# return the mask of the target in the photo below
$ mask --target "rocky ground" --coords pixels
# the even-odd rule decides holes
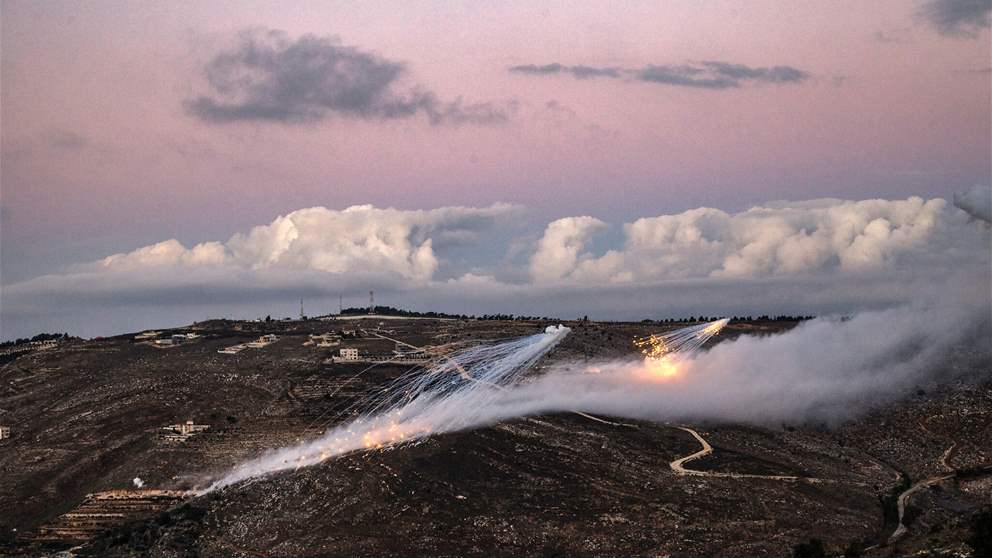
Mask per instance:
[[[971,518],[992,500],[992,388],[987,367],[979,367],[952,384],[919,386],[908,398],[842,425],[786,425],[772,429],[723,424],[687,425],[714,447],[712,453],[684,465],[699,474],[677,475],[669,462],[701,450],[693,435],[672,425],[569,414],[524,418],[473,431],[441,435],[414,446],[348,456],[309,468],[238,484],[204,496],[183,498],[167,509],[101,520],[99,535],[85,541],[42,536],[83,504],[93,509],[92,493],[136,488],[132,480],[139,476],[147,490],[185,491],[248,457],[316,434],[363,394],[404,373],[409,367],[379,365],[351,381],[367,364],[327,364],[332,349],[303,344],[311,333],[377,326],[366,322],[209,322],[182,330],[200,332],[202,340],[168,349],[137,343],[130,336],[66,343],[55,349],[23,354],[0,366],[0,425],[11,427],[11,437],[0,442],[0,554],[32,556],[71,549],[71,554],[97,556],[790,556],[796,545],[817,537],[835,554],[965,556]],[[399,320],[385,324],[390,336],[419,346],[469,342],[534,333],[548,324],[537,322]],[[548,358],[548,363],[631,355],[631,337],[659,330],[652,324],[572,323],[573,333]],[[190,420],[210,428],[181,442],[164,440],[162,427]],[[281,336],[275,344],[233,355],[218,354],[217,349],[254,339],[265,332]],[[735,323],[723,335],[774,334],[794,323]],[[906,499],[906,533],[890,541],[898,523],[898,496],[915,485],[931,480]]]

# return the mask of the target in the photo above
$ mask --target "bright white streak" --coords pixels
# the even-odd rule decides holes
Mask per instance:
[[[206,488],[206,492],[251,478],[283,470],[300,468],[360,450],[375,449],[416,441],[430,435],[459,430],[484,424],[496,398],[565,337],[570,330],[563,326],[550,326],[542,333],[508,341],[468,348],[444,358],[437,366],[425,371],[417,371],[402,377],[375,396],[359,403],[360,417],[349,423],[333,428],[316,440],[281,449],[242,464]]]
[[[946,382],[966,374],[988,374],[992,350],[990,308],[987,301],[979,304],[938,304],[859,314],[849,319],[817,319],[806,322],[787,332],[769,336],[742,336],[721,343],[704,352],[677,360],[678,374],[664,379],[646,372],[644,359],[598,363],[595,374],[568,372],[565,364],[534,381],[508,390],[490,407],[487,424],[516,417],[573,410],[631,419],[688,422],[707,421],[745,423],[775,427],[785,424],[813,422],[835,425],[904,396],[911,390],[931,382]]]
[[[488,362],[490,373],[473,376],[471,380],[455,381],[447,392],[441,379],[456,376],[458,366],[447,367],[448,373],[427,381],[431,387],[400,407],[387,408],[334,430],[315,442],[287,448],[244,464],[210,486],[210,490],[266,473],[305,466],[358,450],[389,446],[441,433],[483,426],[504,420],[545,413],[579,411],[636,419],[670,421],[725,421],[773,426],[788,422],[820,421],[835,424],[898,398],[919,383],[952,378],[975,367],[973,359],[990,359],[990,303],[985,284],[976,297],[970,288],[945,289],[956,300],[943,300],[878,312],[866,312],[847,319],[815,319],[784,333],[770,336],[743,336],[720,344],[708,351],[677,358],[678,374],[666,380],[645,372],[647,362],[643,358],[582,365],[565,363],[530,383],[513,385],[519,375],[562,339],[567,329],[477,349],[475,364]],[[963,368],[939,365],[952,350],[972,352]],[[387,388],[386,398],[394,405],[402,390]]]

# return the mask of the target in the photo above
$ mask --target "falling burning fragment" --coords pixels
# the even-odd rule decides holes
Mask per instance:
[[[728,323],[730,319],[722,319],[698,325],[682,328],[663,334],[658,334],[636,339],[634,343],[645,356],[644,369],[649,375],[662,378],[669,378],[677,376],[680,370],[680,360],[689,357],[705,345],[708,340],[719,333]]]
[[[634,343],[642,352],[648,358],[660,359],[677,352],[683,355],[694,352],[700,348],[712,337],[720,332],[728,323],[730,319],[721,319],[699,325],[682,328],[665,334],[658,334],[636,339]]]
[[[566,337],[570,329],[558,326],[530,336],[471,347],[440,357],[435,365],[409,373],[348,411],[358,417],[331,429],[315,440],[280,449],[241,464],[199,492],[207,492],[258,476],[305,467],[345,454],[415,443],[433,435],[480,427],[519,417],[558,412],[581,412],[652,421],[726,420],[761,425],[810,420],[835,423],[900,395],[931,373],[933,363],[971,331],[988,331],[986,306],[937,305],[864,313],[844,320],[814,319],[780,335],[764,337],[742,336],[703,351],[705,344],[728,324],[724,319],[635,340],[644,358],[607,361],[575,368],[574,363],[558,363],[539,376],[520,381],[527,371]],[[738,387],[725,389],[730,381]]]
[[[329,430],[317,440],[279,450],[242,464],[204,490],[209,491],[250,478],[278,471],[304,467],[357,451],[382,449],[419,441],[432,435],[476,427],[523,414],[515,409],[515,390],[508,389],[519,385],[518,380],[569,333],[569,327],[550,326],[542,333],[515,339],[471,347],[444,356],[432,367],[416,370],[399,378],[379,392],[360,401],[351,409],[358,418]],[[645,368],[652,374],[664,376],[674,375],[677,370],[676,355],[689,356],[726,325],[727,319],[636,340],[646,355]]]
[[[431,435],[463,429],[483,424],[489,420],[491,407],[498,396],[562,340],[570,330],[563,326],[550,326],[542,333],[516,339],[468,348],[443,357],[437,365],[402,376],[380,392],[359,402],[354,409],[360,415],[357,419],[332,429],[316,440],[279,450],[242,464],[206,488],[206,492],[250,478],[278,471],[303,467],[356,451],[378,449],[414,442]]]

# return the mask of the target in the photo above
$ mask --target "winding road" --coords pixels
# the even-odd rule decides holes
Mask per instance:
[[[670,463],[670,467],[677,475],[686,476],[720,477],[725,478],[743,478],[762,479],[793,482],[800,480],[818,480],[809,478],[789,475],[767,475],[727,472],[707,471],[685,468],[683,464],[707,456],[713,452],[712,446],[697,432],[689,427],[677,426],[677,428],[691,434],[702,446],[700,450],[694,453],[675,460]]]
[[[898,521],[897,527],[889,538],[887,543],[892,544],[905,535],[908,530],[904,520],[906,509],[914,495],[926,488],[955,476],[958,471],[948,462],[957,446],[957,440],[934,432],[927,427],[926,423],[939,415],[934,415],[918,422],[920,428],[926,433],[934,437],[949,439],[952,442],[937,461],[944,473],[928,477],[914,483],[906,490],[900,494],[897,501]]]

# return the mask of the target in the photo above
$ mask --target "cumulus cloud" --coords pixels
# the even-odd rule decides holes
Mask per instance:
[[[865,272],[892,268],[901,261],[921,261],[939,256],[941,248],[962,240],[971,243],[972,248],[981,247],[982,233],[969,229],[959,213],[949,211],[944,200],[913,197],[906,200],[868,200],[862,201],[822,200],[794,203],[783,202],[766,204],[738,213],[729,213],[713,208],[698,208],[675,215],[642,218],[623,226],[626,239],[623,249],[609,251],[598,257],[582,252],[591,235],[565,236],[558,227],[548,227],[535,258],[543,254],[567,254],[555,260],[554,273],[531,273],[535,281],[557,280],[598,283],[644,281],[698,277],[733,277],[746,278],[838,272]],[[539,269],[532,261],[532,271]]]
[[[966,212],[974,218],[984,221],[987,223],[992,223],[992,187],[986,186],[976,185],[966,192],[959,194],[955,194],[953,201],[954,205]]]
[[[370,205],[355,206],[339,211],[321,207],[303,209],[278,217],[269,224],[255,227],[248,232],[236,234],[225,243],[207,242],[187,248],[174,239],[137,249],[131,252],[115,254],[93,263],[77,266],[75,272],[123,272],[154,269],[194,269],[229,267],[247,271],[268,269],[307,270],[339,275],[371,270],[380,275],[418,282],[430,281],[439,267],[434,248],[435,238],[451,243],[471,241],[479,231],[491,226],[497,219],[514,211],[514,207],[506,204],[496,204],[487,208],[447,207],[424,211],[409,211],[376,208]]]
[[[961,277],[960,281],[987,291],[992,281],[992,227],[981,217],[989,212],[989,192],[987,187],[957,196],[953,205],[940,199],[774,202],[733,213],[705,206],[677,214],[646,217],[623,224],[624,243],[611,249],[593,250],[593,240],[609,226],[593,216],[568,217],[551,222],[528,243],[531,250],[514,261],[497,261],[506,248],[495,240],[528,237],[517,207],[499,204],[484,208],[452,207],[413,211],[357,206],[342,210],[317,207],[295,211],[221,241],[205,242],[188,247],[173,239],[72,267],[62,273],[4,285],[0,291],[4,339],[52,330],[94,335],[181,324],[211,316],[251,317],[296,314],[300,298],[322,313],[337,307],[339,293],[355,297],[372,289],[384,304],[415,309],[477,314],[500,313],[606,319],[636,319],[707,315],[832,314],[905,305],[933,285],[946,285],[950,273]],[[480,252],[493,255],[491,264],[477,258]]]
[[[989,27],[992,22],[992,0],[932,0],[925,3],[918,13],[940,33],[947,36],[972,37],[976,36],[978,31]]]
[[[595,233],[606,227],[604,221],[588,216],[561,218],[549,224],[530,262],[530,270],[534,279],[538,281],[559,280],[576,267],[580,253]]]
[[[783,84],[792,83],[800,83],[809,79],[810,75],[806,72],[790,66],[756,67],[718,61],[705,61],[700,63],[679,65],[649,65],[639,69],[628,69],[611,67],[567,66],[557,63],[542,65],[521,65],[510,67],[509,72],[531,75],[546,75],[567,74],[579,79],[602,77],[685,87],[707,89],[723,89],[738,88],[749,83]]]
[[[362,119],[398,119],[424,113],[432,124],[492,123],[507,120],[513,106],[488,103],[465,104],[460,100],[443,102],[433,92],[418,88],[401,91],[398,85],[406,70],[404,64],[343,44],[335,37],[323,37],[307,34],[293,41],[283,31],[255,29],[241,32],[237,47],[218,54],[204,66],[204,75],[213,93],[186,100],[187,112],[202,120],[213,123],[248,121],[265,121],[296,124],[322,121],[331,114]]]

